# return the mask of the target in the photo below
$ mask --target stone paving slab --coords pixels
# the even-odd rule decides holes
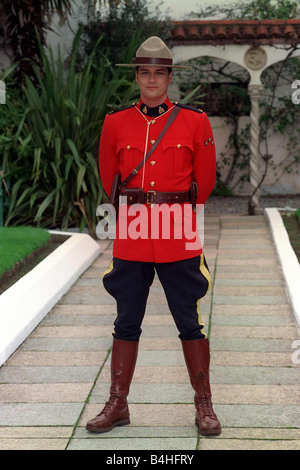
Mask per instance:
[[[255,255],[262,255],[266,256],[273,257],[275,253],[273,245],[267,244],[258,248],[257,245],[243,245],[243,248],[239,247],[240,248],[234,248],[234,245],[225,245],[219,246],[218,252],[218,256],[229,259],[234,259],[236,258],[248,260],[253,258],[253,250],[255,249]]]
[[[100,366],[104,361],[107,355],[107,351],[94,351],[90,352],[84,351],[53,351],[55,352],[47,351],[20,351],[20,350],[10,358],[9,365],[12,366],[67,366],[69,365],[74,366],[81,366],[85,365],[96,366]]]
[[[242,273],[239,268],[238,274],[234,269],[232,272],[225,271],[223,266],[222,268],[218,269],[218,274],[215,280],[215,284],[224,279],[236,281],[237,279],[242,280],[246,280],[250,282],[250,284],[254,280],[262,281],[263,282],[268,281],[275,282],[279,280],[283,282],[282,275],[280,271],[266,271],[262,270],[260,271],[254,270],[250,271],[246,269]]]
[[[203,450],[213,451],[224,450],[232,450],[241,451],[246,450],[251,451],[260,450],[275,451],[300,450],[300,441],[280,440],[247,440],[235,439],[234,441],[230,439],[228,440],[224,439],[215,441],[216,440],[205,439],[207,440],[201,439],[199,443],[198,449],[202,451]]]
[[[67,450],[111,450],[115,451],[116,449],[130,451],[143,450],[165,450],[170,451],[174,450],[177,451],[196,450],[197,439],[181,438],[144,438],[140,437],[134,438],[135,437],[118,439],[117,437],[113,439],[82,439],[73,439]]]
[[[24,439],[28,438],[45,439],[50,439],[55,438],[59,439],[62,438],[67,439],[71,436],[73,427],[69,426],[23,426],[0,426],[0,440],[5,439],[3,438],[9,439],[20,438]]]
[[[214,290],[214,296],[253,296],[257,297],[262,296],[276,296],[276,298],[279,296],[285,298],[285,290],[284,286],[235,286],[223,286],[215,285]]]
[[[62,366],[52,367],[44,366],[22,367],[14,366],[16,367],[5,366],[0,372],[0,383],[75,383],[93,383],[95,378],[99,371],[99,367],[95,366]]]
[[[245,428],[229,427],[225,427],[220,436],[215,436],[213,440],[230,439],[257,439],[287,440],[300,440],[300,429],[290,429],[264,428]],[[204,439],[200,436],[200,441],[207,441]]]
[[[26,351],[95,351],[107,351],[111,347],[112,339],[110,335],[110,337],[92,338],[73,338],[69,337],[63,338],[59,338],[51,337],[51,341],[49,338],[34,338],[30,336],[22,346],[22,350]]]
[[[295,328],[293,320],[290,316],[258,315],[242,315],[244,314],[236,315],[238,314],[233,315],[229,313],[221,315],[217,314],[214,314],[213,321],[213,326],[238,326],[249,327],[247,326],[256,327],[267,327],[267,329],[277,327],[285,326],[289,326],[293,329],[292,336],[295,336]],[[267,335],[269,333],[264,333]]]
[[[233,265],[229,263],[227,264],[223,264],[219,265],[217,269],[218,275],[221,273],[230,273],[234,274],[234,277],[238,277],[242,274],[249,275],[255,275],[255,276],[259,275],[264,278],[273,278],[274,275],[276,276],[276,272],[274,274],[274,270],[280,268],[274,264],[274,266],[270,265],[262,266],[260,264],[247,265],[249,263],[245,262],[238,265]],[[280,274],[281,276],[281,271]]]
[[[229,287],[233,288],[238,287],[258,287],[256,286],[263,287],[268,287],[268,286],[272,287],[276,286],[284,288],[283,282],[280,278],[276,279],[247,279],[249,278],[243,279],[228,279],[227,277],[223,279],[219,278],[215,280],[214,286],[217,287]]]
[[[214,314],[223,314],[246,315],[262,315],[260,316],[269,315],[273,315],[274,318],[277,317],[281,318],[283,315],[287,315],[291,321],[295,324],[294,318],[293,318],[290,305],[286,304],[279,304],[274,305],[246,305],[248,304],[240,305],[225,305],[219,304],[221,305],[214,304],[213,306]]]
[[[218,269],[224,266],[228,266],[238,268],[243,267],[247,267],[248,270],[250,266],[261,269],[264,268],[277,268],[278,265],[276,260],[273,256],[267,257],[251,258],[246,260],[238,258],[239,259],[233,258],[227,258],[223,256],[218,256]]]
[[[292,340],[297,338],[294,326],[269,326],[271,327],[259,326],[218,326],[213,324],[212,329],[213,334],[215,338],[256,338],[273,338],[290,339]]]
[[[57,450],[61,451],[65,450],[69,441],[68,439],[36,439],[32,438],[28,439],[21,438],[15,439],[4,439],[6,438],[0,440],[0,450],[16,450],[20,451],[25,450],[23,451],[34,450]]]
[[[6,403],[24,403],[22,402],[31,403],[58,403],[69,402],[80,403],[84,402],[89,392],[91,387],[90,383],[76,383],[75,387],[73,383],[32,383],[28,384],[18,383],[14,384],[11,383],[7,384],[0,384],[0,392],[1,402]]]
[[[286,301],[286,297],[283,295],[267,295],[253,296],[255,297],[244,295],[214,295],[214,304],[231,305],[246,305],[244,304],[253,305],[276,305],[279,303],[283,303]]]
[[[242,367],[247,366],[263,366],[271,368],[272,367],[292,367],[292,357],[291,352],[282,352],[278,353],[261,351],[260,352],[252,351],[222,351],[221,354],[218,350],[214,350],[211,354],[211,362],[212,366],[218,365],[221,366],[238,366]]]
[[[101,305],[103,304],[93,305],[63,304],[59,304],[55,306],[55,307],[52,311],[53,313],[70,314],[85,314],[92,315],[111,314],[116,312],[116,307],[113,303],[111,304],[107,304]],[[50,314],[51,316],[51,311]]]
[[[299,368],[265,367],[254,367],[250,366],[246,368],[231,366],[226,366],[226,368],[222,366],[213,366],[211,373],[211,377],[212,383],[216,383],[229,384],[233,383],[246,384],[292,384],[290,385],[296,384],[300,385],[300,379]]]
[[[0,426],[74,426],[82,409],[82,403],[9,403],[2,403],[0,411]]]
[[[89,433],[88,434],[84,427],[79,426],[76,430],[74,434],[74,439],[78,439],[87,438],[87,434],[90,439],[98,439],[125,438],[129,438],[133,437],[137,438],[141,437],[172,438],[177,437],[192,438],[197,439],[198,435],[196,427],[186,426],[173,426],[175,427],[168,426],[164,427],[152,426],[154,427],[149,426],[145,427],[139,426],[131,426],[125,427],[114,428],[111,433],[105,433],[101,435],[97,434]]]
[[[61,314],[54,314],[47,316],[40,326],[87,326],[112,325],[116,317],[116,313],[98,315],[94,314],[83,314],[63,313]]]
[[[211,349],[215,351],[231,351],[264,352],[273,352],[278,353],[282,352],[285,353],[289,351],[292,353],[293,352],[291,348],[292,344],[291,340],[276,339],[272,339],[242,338],[234,338],[233,342],[231,338],[215,338],[213,335],[211,338]]]
[[[142,354],[141,351],[173,351],[177,350],[178,351],[182,351],[181,343],[177,336],[169,337],[165,337],[147,338],[142,335],[139,346],[139,355]]]

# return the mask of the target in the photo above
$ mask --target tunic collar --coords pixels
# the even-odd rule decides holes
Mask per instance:
[[[169,100],[167,100],[167,101],[163,103],[156,107],[150,107],[145,104],[141,101],[140,100],[139,107],[139,108],[144,115],[151,117],[157,117],[165,113],[168,109],[169,108],[168,103]]]

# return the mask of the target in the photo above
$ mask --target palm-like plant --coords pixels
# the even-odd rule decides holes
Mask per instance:
[[[56,11],[62,14],[71,11],[72,0],[0,0],[0,11],[4,33],[4,42],[6,49],[11,51],[12,56],[11,58],[13,63],[18,63],[18,67],[15,69],[14,76],[17,82],[22,82],[27,74],[35,82],[35,75],[32,69],[32,61],[41,67],[40,51],[35,28],[37,29],[39,39],[44,46],[45,42],[45,32],[49,25],[48,17],[52,12]]]

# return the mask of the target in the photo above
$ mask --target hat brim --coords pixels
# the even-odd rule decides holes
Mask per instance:
[[[136,68],[137,67],[143,66],[147,66],[163,67],[175,69],[192,69],[192,66],[174,65],[155,64],[149,64],[144,63],[146,64],[115,64],[116,66],[123,67],[128,67],[128,68],[132,67]]]

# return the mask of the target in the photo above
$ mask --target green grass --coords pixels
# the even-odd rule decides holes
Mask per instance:
[[[44,229],[36,228],[29,226],[22,226],[18,227],[4,227],[0,228],[0,275],[9,270],[17,263],[23,260],[28,255],[46,243],[50,238],[50,234]]]

